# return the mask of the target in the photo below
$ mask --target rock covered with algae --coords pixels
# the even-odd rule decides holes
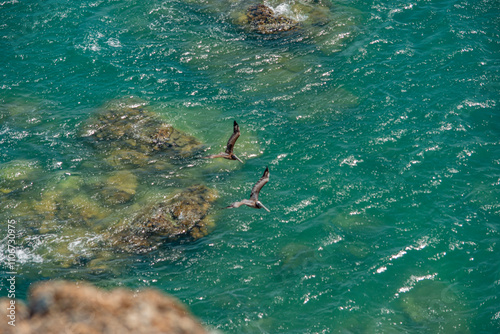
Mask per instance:
[[[248,8],[246,14],[246,21],[250,26],[252,30],[258,33],[263,34],[274,34],[287,31],[299,29],[299,23],[296,21],[282,15],[278,15],[269,7],[265,5],[261,4],[256,4],[258,5],[253,5]]]
[[[83,138],[95,148],[87,157],[78,171],[63,171],[39,184],[37,188],[24,197],[8,195],[12,203],[9,213],[19,221],[23,229],[30,232],[19,239],[19,245],[34,252],[58,267],[83,267],[105,270],[110,259],[120,253],[152,250],[166,241],[185,236],[195,239],[207,234],[211,221],[207,216],[210,207],[216,196],[214,191],[204,186],[194,186],[181,190],[177,188],[202,182],[198,174],[179,172],[186,165],[202,145],[193,137],[183,133],[162,120],[157,114],[146,109],[144,102],[136,99],[125,99],[111,102],[85,125]],[[37,175],[37,163],[16,162],[0,165],[0,185],[14,185],[28,183]],[[152,199],[157,193],[166,194],[163,201]],[[176,180],[162,183],[166,176]],[[190,179],[178,181],[187,174]],[[160,179],[157,174],[158,170],[163,172]],[[148,184],[154,184],[153,188],[145,184],[146,179]],[[112,226],[119,226],[109,233]]]
[[[265,4],[260,3],[248,5],[248,2],[244,1],[239,2],[235,7],[237,8],[232,15],[236,24],[247,28],[251,31],[266,35],[274,34],[278,34],[282,32],[297,30],[303,32],[307,31],[313,26],[320,27],[326,25],[332,21],[331,8],[331,3],[319,1],[306,1],[271,0],[265,2]]]
[[[104,218],[111,212],[85,190],[86,186],[84,178],[78,175],[67,175],[65,174],[60,174],[53,178],[34,194],[30,193],[21,197],[16,198],[16,204],[10,209],[9,213],[18,220],[26,223],[32,233],[38,234],[53,233],[66,228],[74,228],[79,226],[92,227],[97,220]]]
[[[41,333],[78,333],[82,334],[101,333],[132,333],[137,334],[164,333],[179,334],[183,333],[198,334],[204,334],[208,333],[200,323],[179,301],[156,290],[148,289],[137,292],[119,288],[109,291],[104,291],[86,283],[78,283],[63,281],[48,281],[36,285],[30,292],[28,307],[18,300],[15,305],[16,309],[15,326],[10,325],[5,315],[11,301],[5,298],[0,299],[0,304],[5,320],[0,322],[0,333],[30,334]]]
[[[75,193],[66,189],[71,185],[75,186],[80,183],[80,178],[75,176],[63,181],[66,190],[52,189],[42,196],[42,200],[33,202],[29,216],[34,218],[37,223],[30,225],[30,232],[25,238],[19,239],[19,247],[33,249],[37,255],[42,255],[44,259],[50,262],[49,268],[57,268],[84,267],[93,272],[101,272],[113,270],[112,260],[127,253],[144,253],[154,250],[166,242],[174,241],[182,237],[191,240],[200,238],[208,234],[213,222],[209,214],[211,206],[217,195],[215,191],[203,185],[197,185],[175,192],[161,201],[148,199],[146,205],[141,201],[130,200],[130,205],[122,206],[120,215],[114,217],[111,210],[114,206],[91,198],[85,192]],[[118,199],[128,196],[135,191],[134,187],[119,189],[112,189]],[[118,171],[119,175],[129,171]],[[19,209],[25,210],[28,206]],[[43,272],[50,276],[49,272]]]
[[[116,204],[125,203],[131,200],[136,193],[136,189],[138,185],[138,180],[135,174],[128,170],[120,170],[112,173],[107,178],[102,186],[100,194],[104,199],[106,203],[111,205]]]
[[[28,187],[36,177],[39,171],[38,163],[35,161],[19,159],[0,164],[0,194],[8,194],[16,190],[21,189]]]
[[[141,212],[131,221],[123,222],[109,235],[109,239],[116,249],[131,252],[145,252],[156,248],[161,242],[161,240],[168,240],[172,241],[182,237],[189,237],[195,239],[205,236],[211,226],[211,220],[207,217],[212,202],[218,197],[215,191],[203,185],[196,185],[178,192],[165,200],[147,207]]]
[[[110,103],[92,120],[85,127],[84,135],[97,148],[106,155],[105,160],[115,167],[132,164],[142,166],[156,162],[153,155],[161,153],[172,159],[190,157],[201,148],[201,143],[195,138],[176,129],[169,124],[161,120],[159,116],[145,108],[145,103],[135,99],[120,100]]]

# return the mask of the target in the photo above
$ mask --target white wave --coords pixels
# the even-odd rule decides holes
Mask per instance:
[[[300,22],[307,20],[308,16],[304,14],[299,13],[293,10],[291,5],[294,3],[289,3],[285,2],[280,4],[275,7],[274,7],[268,3],[264,4],[269,7],[273,10],[276,15],[281,15],[294,20]]]

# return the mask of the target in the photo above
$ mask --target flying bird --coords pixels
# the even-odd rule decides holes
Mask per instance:
[[[234,121],[233,132],[227,143],[226,149],[225,152],[205,157],[206,158],[223,158],[231,160],[237,160],[242,163],[244,162],[238,158],[233,152],[234,146],[236,141],[239,137],[240,135],[240,131],[239,126],[236,121]]]
[[[270,210],[263,205],[258,199],[259,193],[262,188],[269,180],[269,170],[267,166],[263,176],[259,180],[253,187],[251,192],[250,199],[245,199],[241,201],[232,203],[231,205],[225,208],[237,208],[242,205],[246,205],[253,208],[259,209],[263,208],[270,213]]]

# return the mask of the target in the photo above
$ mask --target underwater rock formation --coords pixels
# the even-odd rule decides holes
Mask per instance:
[[[318,260],[315,253],[314,249],[308,246],[300,244],[295,243],[291,243],[282,248],[279,253],[280,263],[279,277],[284,278],[291,275],[296,275],[304,271],[304,269],[317,262]]]
[[[204,334],[208,333],[180,302],[157,291],[149,289],[138,292],[118,288],[111,291],[104,291],[86,283],[79,283],[60,281],[51,281],[37,284],[31,291],[28,308],[20,301],[16,301],[16,310],[15,327],[8,324],[8,319],[5,315],[10,304],[10,300],[4,298],[0,300],[0,308],[3,310],[5,320],[0,322],[0,333],[30,334],[41,333],[78,333],[82,334],[99,333],[130,333],[139,334],[143,333],[198,334]]]
[[[156,249],[166,242],[182,237],[196,239],[207,234],[212,221],[207,215],[212,202],[216,199],[215,192],[204,186],[202,173],[192,165],[195,154],[202,146],[198,140],[175,129],[154,112],[146,109],[145,102],[134,98],[127,98],[110,102],[83,126],[81,139],[91,147],[82,144],[81,165],[53,173],[50,177],[36,178],[41,173],[38,162],[21,160],[0,164],[0,193],[2,208],[8,208],[6,215],[19,222],[19,237],[17,241],[19,248],[48,263],[46,275],[52,277],[50,270],[56,267],[71,268],[101,272],[110,269],[109,263],[118,256]]]
[[[465,306],[463,299],[454,291],[453,284],[451,285],[441,281],[427,279],[417,282],[413,276],[411,284],[414,284],[411,290],[405,293],[400,297],[399,302],[405,314],[413,321],[419,325],[422,331],[432,333],[445,333],[468,334],[472,332],[469,327],[470,313]]]
[[[21,201],[12,212],[13,216],[18,217],[20,221],[25,221],[30,227],[31,233],[53,233],[61,230],[61,226],[73,228],[79,226],[92,226],[95,221],[104,218],[109,214],[109,210],[84,190],[85,186],[85,182],[84,178],[78,175],[65,175],[60,173],[49,182],[44,184],[44,189],[41,190],[37,196],[33,196],[28,200]]]
[[[14,191],[26,188],[30,186],[32,182],[40,172],[37,161],[19,160],[12,160],[12,161],[0,164],[0,194],[8,194]]]
[[[281,15],[275,15],[274,11],[269,7],[262,4],[258,4],[249,7],[246,13],[246,17],[251,28],[254,31],[261,34],[274,34],[287,31],[294,30],[300,28],[298,22],[294,20]]]
[[[172,159],[192,156],[197,150],[201,150],[201,143],[195,138],[183,133],[164,122],[154,113],[144,108],[144,103],[132,101],[117,101],[108,105],[102,113],[85,127],[84,137],[88,138],[93,145],[106,153],[106,161],[116,167],[130,164],[144,166],[152,162],[154,154],[161,153]]]
[[[136,189],[138,185],[137,177],[130,171],[126,170],[123,170],[112,173],[106,180],[102,188],[100,193],[104,199],[106,203],[111,205],[115,204],[124,203],[130,201],[136,193]]]
[[[161,242],[161,240],[175,240],[181,237],[188,237],[196,239],[206,235],[212,222],[207,217],[211,204],[217,197],[215,191],[202,185],[197,185],[188,188],[172,196],[164,201],[155,204],[147,208],[139,214],[130,222],[123,222],[109,237],[114,247],[120,250],[131,252],[145,252],[156,248]]]

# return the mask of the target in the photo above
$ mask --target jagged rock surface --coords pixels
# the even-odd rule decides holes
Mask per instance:
[[[297,21],[280,15],[275,15],[274,11],[270,7],[260,4],[249,7],[246,14],[249,23],[252,30],[261,34],[274,34],[287,31],[298,29],[299,26]]]
[[[202,185],[196,185],[183,190],[164,201],[148,207],[134,219],[130,222],[126,222],[117,227],[117,230],[112,233],[109,238],[116,249],[132,252],[142,252],[151,250],[162,243],[158,239],[174,240],[180,237],[189,237],[196,239],[206,235],[210,224],[210,220],[206,218],[212,202],[216,199],[217,195],[215,191]]]

